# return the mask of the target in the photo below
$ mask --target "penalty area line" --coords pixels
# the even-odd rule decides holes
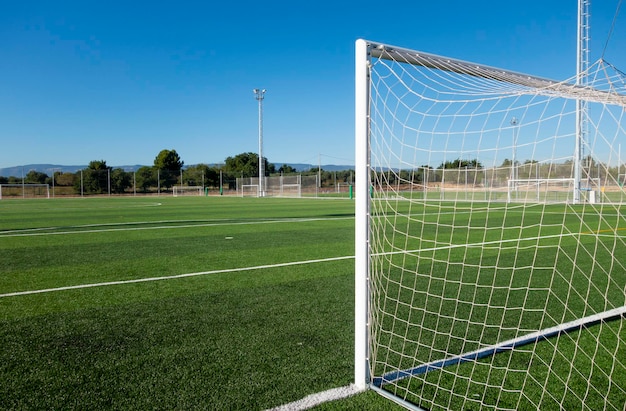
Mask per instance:
[[[249,271],[292,266],[321,263],[325,262],[345,260],[350,259],[354,259],[354,256],[337,257],[291,262],[264,265],[249,267],[245,267],[207,271],[166,276],[153,277],[105,282],[84,284],[44,289],[23,291],[0,294],[0,298],[37,294],[89,288],[148,282],[168,280],[208,275],[225,273]]]
[[[366,390],[358,388],[353,384],[347,385],[349,386],[340,387],[309,395],[299,400],[266,410],[267,411],[303,411],[330,401],[344,399],[364,391]]]

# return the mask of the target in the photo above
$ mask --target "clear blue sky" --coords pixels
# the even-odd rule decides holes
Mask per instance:
[[[354,42],[358,37],[555,79],[564,79],[575,74],[577,0],[429,1],[228,1],[38,1],[24,0],[4,3],[0,11],[0,168],[37,163],[84,165],[93,160],[105,160],[109,166],[152,164],[160,149],[175,149],[187,165],[222,162],[226,157],[258,149],[258,107],[252,88],[267,88],[264,104],[264,155],[272,164],[307,163],[344,164],[354,164],[353,103]],[[593,0],[591,6],[591,61],[601,56],[619,0]],[[626,71],[626,10],[621,11],[604,56],[607,60]]]

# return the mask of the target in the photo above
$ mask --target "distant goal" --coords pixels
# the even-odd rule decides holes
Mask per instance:
[[[204,192],[204,188],[201,186],[173,186],[173,197],[188,196],[202,196]]]
[[[264,177],[263,181],[262,192],[260,192],[259,180],[258,177],[244,177],[236,179],[237,191],[241,197],[290,197],[295,198],[302,197],[304,190],[311,190],[315,191],[316,176],[304,176],[298,174],[294,175],[285,175]]]
[[[573,202],[577,191],[576,182],[575,178],[554,178],[548,179],[537,178],[533,179],[512,179],[508,180],[508,185],[507,198],[508,202]]]
[[[7,198],[50,198],[50,189],[49,184],[0,184],[0,199]]]

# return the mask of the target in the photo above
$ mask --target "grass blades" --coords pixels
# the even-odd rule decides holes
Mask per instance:
[[[301,399],[310,394],[350,384],[353,380],[354,228],[354,203],[346,199],[302,199],[199,197],[102,198],[0,201],[0,388],[0,409],[174,409],[261,410]],[[427,302],[457,311],[459,324],[470,319],[478,328],[453,328],[454,343],[468,345],[464,337],[479,333],[501,333],[503,324],[512,332],[522,323],[532,329],[532,315],[493,320],[474,303],[525,300],[538,312],[548,308],[555,319],[567,310],[533,289],[545,288],[554,264],[549,240],[570,217],[557,207],[547,207],[544,227],[532,226],[533,210],[521,214],[515,207],[478,210],[471,214],[469,206],[438,215],[416,208],[400,214],[423,216],[422,227],[411,218],[396,217],[397,227],[413,234],[407,242],[396,236],[397,245],[417,250],[436,259],[433,263],[410,256],[393,257],[407,269],[418,266],[423,278],[406,278],[397,285],[443,287],[440,300],[431,294]],[[442,402],[453,408],[482,409],[526,407],[558,408],[564,383],[547,376],[546,367],[571,366],[590,371],[588,375],[567,382],[601,406],[603,386],[622,396],[625,380],[606,381],[602,361],[624,357],[624,327],[617,322],[546,341],[520,352],[464,364],[400,382],[399,389],[408,386],[418,395],[407,398],[435,409]],[[316,410],[401,409],[372,391],[321,405]],[[540,244],[542,252],[516,257],[536,266],[533,272],[515,267],[492,269],[496,257],[490,244],[479,245],[500,239],[505,241],[501,256],[507,262],[527,246]],[[585,233],[606,230],[606,220],[590,214],[571,232],[582,233],[581,244],[585,246]],[[600,272],[601,260],[591,270],[588,258],[559,263],[561,272],[571,272],[574,262],[581,274]],[[606,244],[593,251],[597,257],[623,251],[606,235]],[[611,285],[592,280],[597,289],[609,289],[624,282],[623,272],[615,272]],[[562,353],[578,351],[579,358],[556,358],[552,344],[560,344]],[[595,349],[601,339],[601,348],[594,356],[599,362],[589,368],[585,354]],[[521,384],[531,393],[522,405],[514,394]],[[574,407],[580,398],[566,394],[562,402]],[[478,381],[487,385],[474,384],[465,377],[471,372]],[[607,296],[618,301],[624,294],[619,290]],[[480,246],[454,247],[465,240]],[[411,316],[420,316],[417,298]],[[540,388],[547,384],[549,394],[541,397]],[[584,293],[596,299],[594,287]],[[441,318],[431,318],[440,326],[446,325]],[[498,373],[512,367],[517,373]],[[378,216],[395,210],[377,210]],[[55,291],[58,287],[85,287]],[[446,243],[453,247],[431,249]],[[438,268],[443,260],[453,262]]]
[[[0,322],[0,341],[3,347],[0,357],[0,409],[63,409],[67,408],[96,409],[110,408],[121,409],[262,409],[318,391],[347,384],[352,373],[352,312],[349,304],[352,284],[349,261],[325,265],[324,269],[336,273],[321,280],[306,276],[307,268],[269,270],[275,272],[246,287],[235,284],[242,275],[220,274],[234,278],[198,278],[129,286],[134,292],[125,291],[123,297],[117,296],[117,304],[93,304],[107,294],[109,303],[115,299],[116,287],[62,292],[45,298],[63,299],[73,309]],[[230,287],[213,287],[216,280],[234,285]],[[281,283],[273,280],[287,275],[293,279]]]

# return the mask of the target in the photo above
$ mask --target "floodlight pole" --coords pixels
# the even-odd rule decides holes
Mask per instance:
[[[590,0],[578,0],[578,14],[577,47],[576,74],[576,86],[587,86],[587,72],[589,65],[589,4]],[[582,171],[582,163],[584,155],[584,148],[586,129],[586,123],[587,105],[585,101],[579,98],[576,105],[576,141],[574,157],[574,176],[575,180],[574,187],[574,196],[573,201],[575,205],[580,202]]]
[[[263,118],[262,103],[266,89],[252,89],[258,102],[258,123],[259,145],[259,153],[258,157],[259,165],[259,197],[264,197],[264,188],[263,183],[265,171],[264,172],[263,152],[263,124],[262,120]]]

